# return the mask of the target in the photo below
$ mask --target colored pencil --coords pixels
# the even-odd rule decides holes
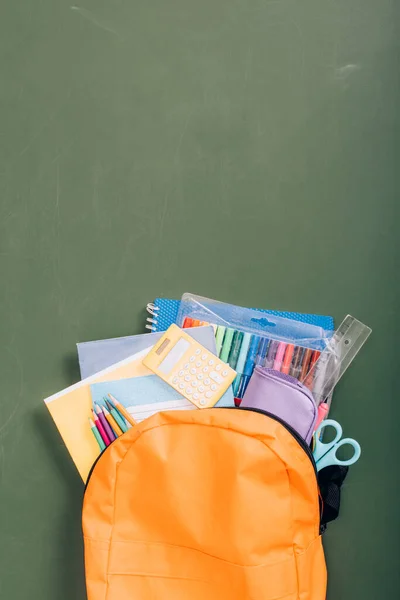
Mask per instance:
[[[99,420],[100,420],[107,435],[110,441],[114,441],[116,438],[116,434],[115,436],[114,432],[110,426],[103,413],[102,409],[99,405],[95,403],[95,411],[98,416]]]
[[[119,437],[123,432],[117,423],[114,418],[104,406],[103,408],[103,412],[109,424],[113,430],[116,436]]]
[[[97,428],[100,435],[101,435],[102,439],[106,446],[110,446],[110,441],[101,422],[98,417],[94,410],[92,411],[94,419],[94,422]]]
[[[108,400],[106,400],[107,405],[110,412],[113,417],[124,434],[128,429],[128,428],[124,419]]]
[[[125,408],[113,395],[109,393],[108,395],[109,399],[114,406],[130,425],[132,426],[136,425],[136,421],[134,419]]]
[[[106,447],[106,446],[102,439],[96,426],[92,419],[89,418],[90,427],[95,438],[99,446],[101,453]]]

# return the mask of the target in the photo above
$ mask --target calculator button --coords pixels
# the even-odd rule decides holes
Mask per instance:
[[[183,367],[184,369],[188,369],[189,367],[189,363],[186,363]]]
[[[214,391],[217,389],[217,385],[216,384],[212,384],[211,386],[211,390]]]
[[[205,396],[207,397],[205,398],[210,398],[214,395],[213,392],[209,391],[207,392],[206,392]]]
[[[200,399],[199,398],[199,394],[198,393],[194,393],[193,395],[193,399],[196,400]]]
[[[201,361],[197,361],[196,363],[196,367],[199,368],[200,368],[202,364]]]
[[[205,378],[204,380],[204,384],[207,386],[211,383],[209,378]]]
[[[193,390],[190,386],[188,387],[187,387],[185,391],[188,395],[192,394]]]
[[[212,366],[216,363],[215,362],[212,358],[211,361],[210,359],[208,363],[211,367]]]
[[[179,386],[180,389],[184,389],[184,387],[185,387],[183,383],[180,383]]]
[[[222,376],[225,377],[228,375],[228,371],[226,370],[225,369],[222,373]]]
[[[209,371],[209,367],[207,366],[206,365],[203,369],[203,372],[207,373]]]
[[[179,379],[179,378],[175,376],[174,378],[173,376],[172,382],[173,384],[177,384]]]
[[[191,374],[194,375],[196,374],[196,370],[195,368],[191,368],[190,371]]]
[[[186,382],[190,381],[191,379],[190,375],[186,375],[184,378]]]
[[[201,373],[197,375],[197,379],[199,380],[203,380],[204,377],[203,374],[202,375]]]
[[[198,382],[197,380],[193,380],[191,383],[191,384],[193,387],[197,387],[198,386]]]
[[[198,348],[195,353],[197,355],[199,355],[201,352],[200,348],[199,350]]]
[[[220,374],[215,371],[212,371],[209,376],[213,381],[219,384],[223,382],[223,379]]]
[[[207,359],[207,354],[203,354],[201,358],[202,358],[203,361]]]
[[[199,404],[204,405],[206,404],[206,401],[203,397],[199,402]]]
[[[215,368],[216,372],[217,371],[221,370],[221,365],[219,364],[217,364]]]
[[[182,370],[179,371],[179,375],[181,378],[184,374],[184,371]]]
[[[191,363],[195,361],[195,356],[191,356],[189,360]]]
[[[205,389],[204,386],[201,385],[198,387],[198,391],[201,393],[203,393]]]

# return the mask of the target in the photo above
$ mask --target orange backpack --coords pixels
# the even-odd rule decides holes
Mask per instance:
[[[84,500],[83,523],[88,600],[326,600],[326,568],[320,533],[320,499],[315,467],[309,448],[295,432],[273,417],[250,410],[214,408],[205,410],[177,411],[156,414],[131,429],[112,444],[96,463],[88,482]]]

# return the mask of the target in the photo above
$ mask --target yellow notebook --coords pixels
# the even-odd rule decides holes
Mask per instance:
[[[99,453],[98,445],[89,426],[88,419],[91,415],[92,402],[90,386],[92,383],[151,375],[154,374],[141,363],[149,348],[145,350],[69,387],[62,391],[45,399],[47,407],[74,461],[83,480],[86,481],[91,468]]]

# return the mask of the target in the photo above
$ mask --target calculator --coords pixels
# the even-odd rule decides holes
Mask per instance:
[[[236,373],[232,368],[197,342],[176,325],[171,325],[162,337],[144,359],[143,364],[174,388],[183,396],[199,408],[209,408],[215,405],[235,379]]]

